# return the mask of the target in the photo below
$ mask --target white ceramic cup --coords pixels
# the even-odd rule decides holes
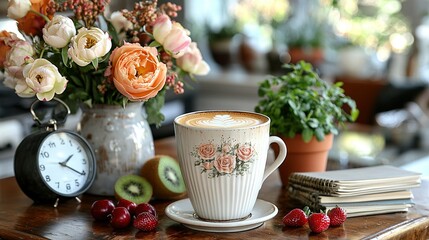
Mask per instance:
[[[189,197],[196,214],[200,219],[208,221],[240,221],[249,217],[254,206],[260,189],[264,180],[279,167],[286,157],[287,149],[285,144],[280,138],[269,135],[270,125],[270,119],[266,116],[258,113],[234,111],[201,111],[185,114],[177,117],[174,122],[176,142],[179,162]],[[271,143],[279,144],[280,153],[271,165],[266,166],[268,150]]]

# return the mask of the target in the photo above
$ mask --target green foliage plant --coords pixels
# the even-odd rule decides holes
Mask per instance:
[[[335,135],[339,133],[340,128],[349,122],[354,122],[357,118],[359,114],[355,101],[349,97],[345,95],[341,82],[337,82],[332,84],[320,78],[310,63],[301,61],[296,64],[286,64],[283,66],[285,73],[280,76],[273,76],[261,82],[259,86],[258,93],[260,99],[254,110],[271,118],[271,134],[276,135],[281,135],[288,138],[292,138],[301,133],[304,142],[309,142],[314,136],[319,141],[324,140],[325,136],[331,133]]]

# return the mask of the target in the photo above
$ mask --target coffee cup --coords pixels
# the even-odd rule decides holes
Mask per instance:
[[[182,172],[190,201],[197,217],[202,220],[209,221],[237,221],[244,220],[251,216],[251,212],[256,202],[259,191],[265,179],[279,167],[286,157],[287,147],[281,138],[269,135],[270,129],[270,118],[259,113],[236,111],[200,111],[181,115],[174,119],[175,136],[180,167]],[[269,146],[273,143],[278,144],[280,151],[276,159],[268,167],[266,162]]]

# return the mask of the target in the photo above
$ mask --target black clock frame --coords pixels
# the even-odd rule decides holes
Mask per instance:
[[[77,133],[62,129],[63,130],[37,132],[30,135],[23,139],[16,149],[14,160],[14,167],[15,177],[21,190],[30,198],[35,202],[42,203],[51,203],[57,199],[65,200],[79,196],[91,187],[96,175],[96,168],[95,155],[89,143]],[[78,192],[71,195],[61,195],[53,191],[44,181],[39,169],[38,153],[44,140],[51,134],[55,134],[62,132],[73,135],[82,140],[83,143],[87,145],[89,153],[94,161],[92,170],[87,174],[91,174],[86,182],[86,186],[84,187]]]

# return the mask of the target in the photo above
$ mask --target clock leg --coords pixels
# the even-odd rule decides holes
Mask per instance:
[[[55,209],[57,207],[59,202],[59,198],[57,198],[55,202],[54,207]]]

